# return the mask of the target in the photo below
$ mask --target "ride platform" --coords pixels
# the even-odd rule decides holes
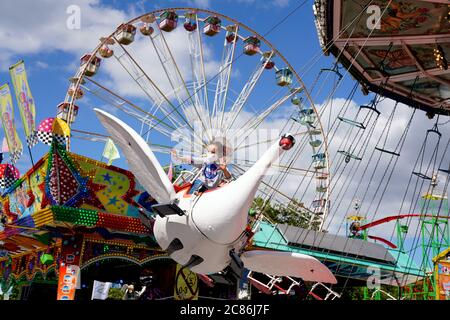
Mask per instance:
[[[380,275],[377,283],[396,286],[404,286],[414,283],[423,278],[423,271],[418,268],[407,254],[393,249],[387,249],[383,245],[358,239],[354,239],[343,236],[320,232],[287,225],[274,225],[263,220],[253,238],[253,248],[286,251],[310,255],[316,258],[326,265],[338,279],[338,284],[350,281],[356,285],[365,286],[370,277]]]

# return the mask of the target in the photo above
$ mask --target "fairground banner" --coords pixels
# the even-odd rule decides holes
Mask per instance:
[[[25,133],[27,140],[35,129],[35,106],[34,102],[28,82],[24,63],[25,62],[21,61],[10,67],[10,73],[16,97]]]
[[[22,144],[16,130],[14,122],[14,113],[12,100],[9,86],[10,85],[6,84],[0,87],[0,107],[2,124],[4,131],[10,154],[10,158],[13,165],[20,158],[23,149]]]

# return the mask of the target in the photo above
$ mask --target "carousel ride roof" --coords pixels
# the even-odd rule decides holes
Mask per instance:
[[[450,3],[446,0],[434,0],[430,1],[418,0],[403,1],[393,0],[365,0],[361,1],[343,0],[316,0],[314,7],[317,27],[322,48],[326,54],[332,53],[342,65],[348,69],[354,78],[362,84],[364,88],[417,108],[427,111],[430,117],[436,114],[450,115],[450,71],[447,66],[450,59]]]

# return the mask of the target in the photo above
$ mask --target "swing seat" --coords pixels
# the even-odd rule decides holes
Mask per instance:
[[[384,149],[376,147],[375,148],[375,149],[381,152],[387,153],[395,156],[400,156],[400,153],[398,153]]]
[[[340,150],[339,149],[338,153],[345,155],[345,156],[355,160],[359,160],[358,161],[362,160],[362,158],[356,156],[346,151]]]
[[[420,178],[427,180],[431,180],[432,178],[422,173],[418,172],[413,172],[411,173],[419,177]]]
[[[346,118],[340,117],[338,117],[339,120],[343,122],[362,129],[364,130],[367,128],[362,123],[351,120]]]
[[[378,114],[379,115],[380,115],[380,111],[378,111],[375,107],[367,105],[361,105],[360,108],[363,109],[369,109],[369,110],[374,112]]]

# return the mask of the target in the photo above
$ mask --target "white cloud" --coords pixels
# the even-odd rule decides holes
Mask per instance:
[[[40,69],[47,69],[49,66],[49,64],[45,62],[41,61],[36,61],[36,67],[38,67]]]
[[[127,46],[126,49],[150,78],[166,96],[174,91],[162,65],[150,39],[142,36],[138,32],[135,42],[131,45]],[[182,26],[169,33],[164,33],[165,38],[179,70],[185,82],[189,84],[192,80],[192,74],[187,33]],[[117,91],[122,95],[135,97],[146,98],[144,91],[137,85],[124,68],[114,57],[103,61],[102,68],[108,74],[108,79]],[[209,76],[214,75],[219,69],[219,64],[213,58],[210,46],[204,45],[205,73]],[[142,73],[138,68],[134,67],[132,62],[126,54],[122,55],[122,51],[119,47],[113,46],[117,56],[121,56],[120,61],[125,67],[129,71],[133,73],[134,69],[140,76]],[[179,78],[171,62],[165,63],[171,75],[171,79]],[[155,90],[151,89],[152,96],[161,99],[161,95]],[[185,91],[183,87],[179,92],[180,97],[185,97]],[[148,81],[144,78],[144,82],[148,85]]]
[[[13,55],[37,54],[37,53],[58,51],[67,52],[80,56],[97,45],[100,37],[108,34],[121,23],[127,20],[128,15],[122,11],[103,5],[97,0],[63,0],[57,1],[45,0],[41,1],[25,0],[0,2],[0,11],[2,15],[0,22],[0,48],[2,55],[0,62],[4,64],[9,63]],[[68,29],[66,23],[69,16],[66,11],[70,5],[79,6],[81,15],[81,28],[73,30]],[[130,11],[134,10],[132,5]]]

